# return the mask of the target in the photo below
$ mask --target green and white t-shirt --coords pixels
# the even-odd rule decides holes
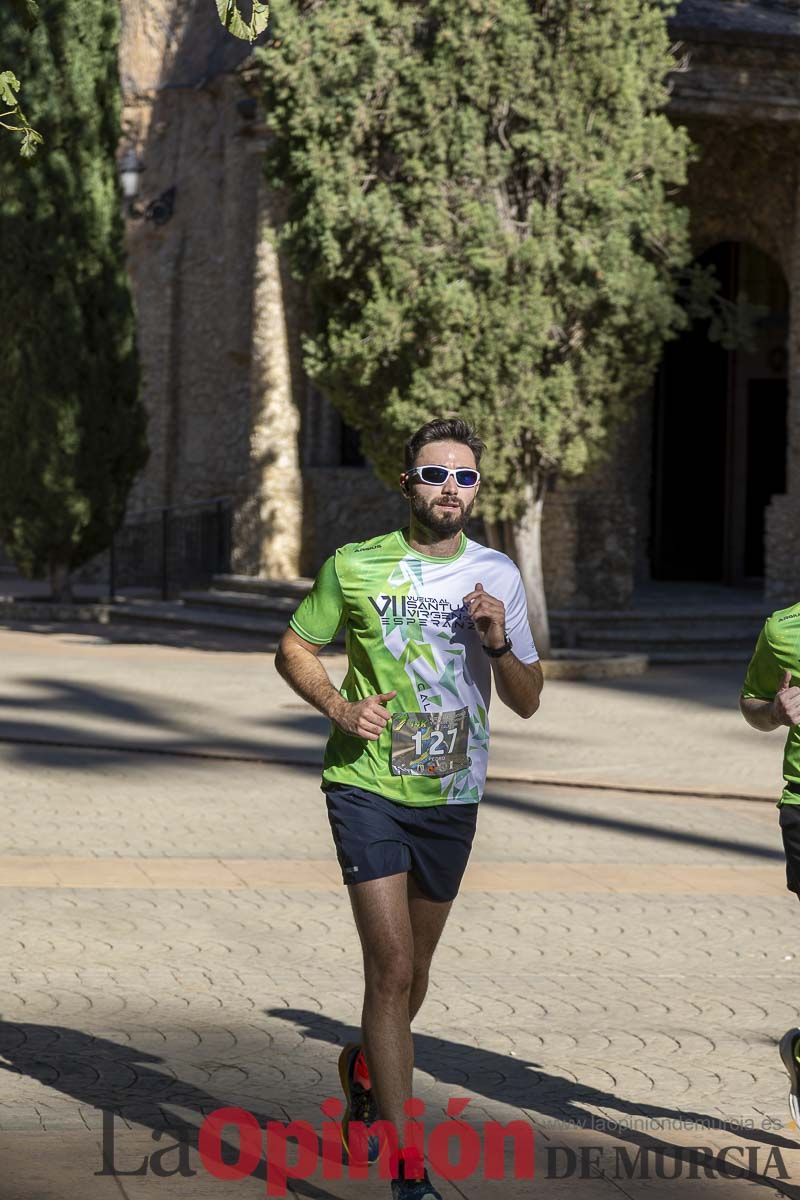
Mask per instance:
[[[347,735],[333,725],[324,758],[323,781],[355,785],[412,806],[477,803],[482,796],[487,772],[491,665],[462,599],[480,582],[487,593],[503,601],[514,654],[525,664],[539,659],[528,622],[526,597],[519,571],[510,558],[462,536],[458,553],[443,559],[412,550],[400,530],[369,541],[345,545],[324,563],[312,588],[290,620],[291,629],[310,643],[327,644],[344,626],[349,667],[340,692],[349,702],[396,690],[397,696],[386,704],[390,712],[436,714],[468,710],[468,766],[436,778],[391,773],[392,721],[376,742]]]
[[[777,611],[765,622],[748,668],[741,695],[746,698],[772,700],[780,686],[786,671],[792,672],[792,685],[797,686],[800,681],[800,603],[783,610]],[[791,726],[787,733],[783,762],[783,773],[785,781],[800,784],[800,726]],[[779,804],[800,804],[800,795],[784,790]]]

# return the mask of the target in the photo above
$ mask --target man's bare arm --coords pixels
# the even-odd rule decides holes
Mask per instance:
[[[524,664],[510,651],[499,657],[491,659],[495,685],[499,698],[518,715],[527,719],[537,711],[543,684],[542,668],[539,662]],[[474,590],[464,597],[464,602],[478,630],[484,646],[497,649],[503,645],[506,637],[505,623],[506,615],[504,602],[486,592],[479,581]]]
[[[389,712],[381,702],[393,699],[396,691],[369,697],[357,702],[348,702],[334,686],[318,656],[323,647],[307,641],[288,628],[280,641],[275,661],[278,672],[293,690],[346,733],[367,740],[378,740],[390,716]]]
[[[789,727],[800,724],[800,688],[791,686],[791,672],[786,671],[780,687],[772,700],[744,697],[740,697],[740,709],[748,724],[759,731],[770,732],[782,726]]]
[[[543,675],[540,662],[523,663],[510,651],[500,657],[491,659],[494,680],[499,698],[518,715],[526,719],[532,716],[538,710],[543,683]]]

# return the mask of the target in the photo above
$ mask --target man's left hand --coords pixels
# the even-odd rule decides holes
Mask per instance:
[[[491,649],[500,649],[505,643],[505,608],[502,601],[488,594],[481,583],[477,583],[474,590],[463,598],[468,611],[478,630],[482,643]]]

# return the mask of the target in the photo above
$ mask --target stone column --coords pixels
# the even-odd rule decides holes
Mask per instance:
[[[300,414],[299,397],[304,388],[296,332],[289,324],[297,310],[299,297],[285,271],[271,235],[278,218],[264,182],[260,186],[258,236],[256,243],[253,283],[250,449],[248,474],[235,515],[233,570],[273,578],[290,579],[299,576],[303,521],[303,499],[299,456]]]
[[[765,601],[774,609],[786,607],[800,600],[800,177],[796,188],[792,246],[785,266],[790,295],[788,351],[787,456],[786,493],[773,497],[766,511],[765,578]]]

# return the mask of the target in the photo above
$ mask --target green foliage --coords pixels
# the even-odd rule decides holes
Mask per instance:
[[[219,18],[224,27],[233,35],[243,40],[253,41],[266,29],[269,16],[269,5],[258,0],[251,0],[252,6],[251,18],[248,23],[241,14],[237,0],[216,0]]]
[[[57,566],[73,569],[107,546],[122,517],[130,484],[145,460],[144,415],[138,399],[138,372],[133,311],[122,248],[122,220],[115,159],[119,135],[118,6],[105,0],[49,0],[46,19],[29,35],[0,10],[0,39],[13,67],[25,78],[30,115],[47,140],[49,150],[20,171],[10,139],[0,139],[0,326],[4,332],[0,365],[0,539],[25,573],[38,576]]]
[[[29,123],[19,103],[18,96],[21,84],[11,70],[0,71],[0,104],[9,105],[8,109],[0,114],[0,128],[23,135],[20,141],[20,157],[27,159],[32,158],[43,140],[41,136]],[[6,0],[15,16],[25,30],[32,31],[37,25],[39,18],[39,9],[37,0]],[[8,118],[17,123],[8,124]]]
[[[13,132],[22,133],[19,153],[21,157],[28,159],[34,157],[38,145],[42,144],[43,138],[39,133],[31,127],[20,106],[17,96],[21,86],[19,81],[10,70],[0,72],[0,104],[6,104],[10,106],[7,111],[0,112],[0,127]],[[18,124],[8,124],[6,118],[14,119]]]
[[[6,0],[6,2],[11,8],[17,19],[26,31],[31,31],[37,26],[40,14],[39,7],[37,0]]]
[[[685,181],[690,149],[687,134],[665,118],[665,77],[672,64],[665,8],[648,0],[422,0],[351,0],[305,5],[283,0],[272,9],[280,51],[262,50],[262,85],[274,135],[268,155],[268,178],[288,192],[288,218],[281,235],[297,275],[308,282],[314,321],[305,346],[307,370],[361,435],[365,451],[386,480],[394,478],[403,437],[432,416],[455,412],[474,422],[489,444],[481,508],[492,519],[518,518],[524,505],[520,480],[581,473],[603,451],[611,427],[650,379],[665,341],[687,323],[676,293],[691,257],[687,214],[672,198]]]

